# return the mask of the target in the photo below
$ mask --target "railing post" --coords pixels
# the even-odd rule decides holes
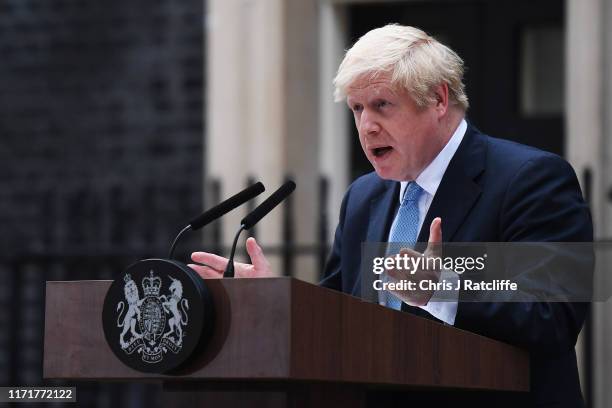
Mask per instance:
[[[222,232],[222,227],[221,220],[217,220],[210,225],[212,231],[211,238],[212,239],[211,246],[211,251],[216,254],[222,254],[223,248],[222,242],[223,237]],[[212,179],[209,184],[210,184],[210,198],[211,207],[218,204],[221,199],[221,187],[219,179]]]
[[[327,255],[328,247],[328,230],[327,232],[328,218],[327,205],[329,189],[329,181],[325,176],[321,176],[319,182],[319,194],[318,211],[319,215],[318,226],[318,244],[319,270],[322,275],[326,264],[328,253]]]
[[[246,204],[247,211],[246,212],[247,214],[254,210],[256,207],[257,203],[256,199],[255,199],[248,201]],[[248,231],[250,237],[251,236],[255,238],[257,237],[257,228],[258,227],[254,226]],[[249,176],[247,179],[247,183],[246,187],[247,187],[257,182],[255,178],[253,176]]]
[[[593,366],[593,352],[592,348],[593,330],[593,323],[592,308],[589,309],[586,315],[583,330],[583,348],[584,372],[585,376],[584,381],[585,401],[587,407],[593,407],[593,378],[592,374]],[[585,200],[589,206],[592,204],[592,172],[590,168],[586,167],[583,172],[582,177],[584,192],[584,196]]]
[[[284,207],[282,227],[282,245],[281,243],[282,251],[282,263],[283,273],[287,276],[293,276],[294,274],[293,261],[296,255],[295,246],[295,234],[293,228],[294,211],[293,202],[293,195],[289,195],[284,203]],[[291,179],[288,175],[285,178],[285,182]]]

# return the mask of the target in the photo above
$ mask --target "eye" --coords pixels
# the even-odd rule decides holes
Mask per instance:
[[[378,109],[382,108],[390,104],[388,103],[390,102],[383,100],[379,100],[381,101],[377,101],[375,105]]]
[[[355,112],[360,112],[363,108],[364,107],[360,104],[355,104],[351,106],[352,111]]]

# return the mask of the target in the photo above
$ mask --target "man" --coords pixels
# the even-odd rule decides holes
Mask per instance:
[[[486,136],[465,121],[468,102],[462,81],[464,64],[457,54],[422,31],[412,27],[389,25],[368,32],[347,52],[334,81],[337,100],[345,100],[353,113],[362,148],[375,171],[356,180],[349,188],[343,200],[331,255],[321,285],[358,296],[361,292],[359,251],[363,242],[429,242],[431,246],[441,242],[592,242],[592,222],[572,168],[559,157],[536,149]],[[526,348],[531,353],[531,399],[534,406],[582,406],[574,347],[586,313],[586,304],[533,302],[529,303],[493,303],[431,302],[434,291],[383,293],[381,303]],[[253,265],[239,264],[236,269],[237,276],[270,276],[271,271],[262,251],[253,238],[248,238],[247,249]],[[212,254],[194,253],[191,259],[209,266],[190,265],[205,278],[221,276],[228,260]],[[422,278],[439,278],[419,270]]]

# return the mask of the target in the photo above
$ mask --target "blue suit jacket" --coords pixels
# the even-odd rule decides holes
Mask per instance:
[[[588,242],[593,240],[592,223],[588,207],[584,201],[574,171],[568,163],[558,156],[516,143],[486,136],[469,124],[463,140],[445,173],[425,219],[418,240],[425,243],[428,239],[429,226],[435,217],[442,217],[443,242]],[[531,357],[531,400],[533,405],[580,407],[584,405],[580,391],[574,346],[589,305],[574,303],[460,303],[457,311],[455,326],[528,349]],[[382,180],[373,172],[352,182],[343,200],[334,242],[321,285],[357,296],[361,294],[360,263],[361,242],[385,242],[398,205],[399,182]],[[423,316],[428,314],[420,309],[404,305],[403,310]]]

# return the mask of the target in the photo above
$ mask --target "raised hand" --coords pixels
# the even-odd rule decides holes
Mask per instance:
[[[424,258],[441,257],[441,245],[442,241],[441,218],[437,217],[431,222],[428,244],[426,251],[422,254],[410,248],[404,248],[400,250],[400,255],[417,258],[426,257]],[[418,287],[420,281],[427,280],[438,282],[440,275],[440,270],[422,269],[418,269],[414,271],[391,269],[385,272],[393,281],[407,280],[415,282]],[[412,290],[392,291],[392,293],[401,299],[406,303],[413,306],[423,306],[427,304],[433,295],[434,290]]]
[[[246,239],[246,248],[252,263],[252,264],[235,262],[235,277],[240,278],[269,277],[274,276],[271,270],[270,265],[261,248],[253,237]],[[190,258],[195,262],[206,265],[204,266],[193,264],[187,265],[195,270],[202,278],[207,279],[222,278],[229,259],[211,253],[203,252],[194,252]]]

